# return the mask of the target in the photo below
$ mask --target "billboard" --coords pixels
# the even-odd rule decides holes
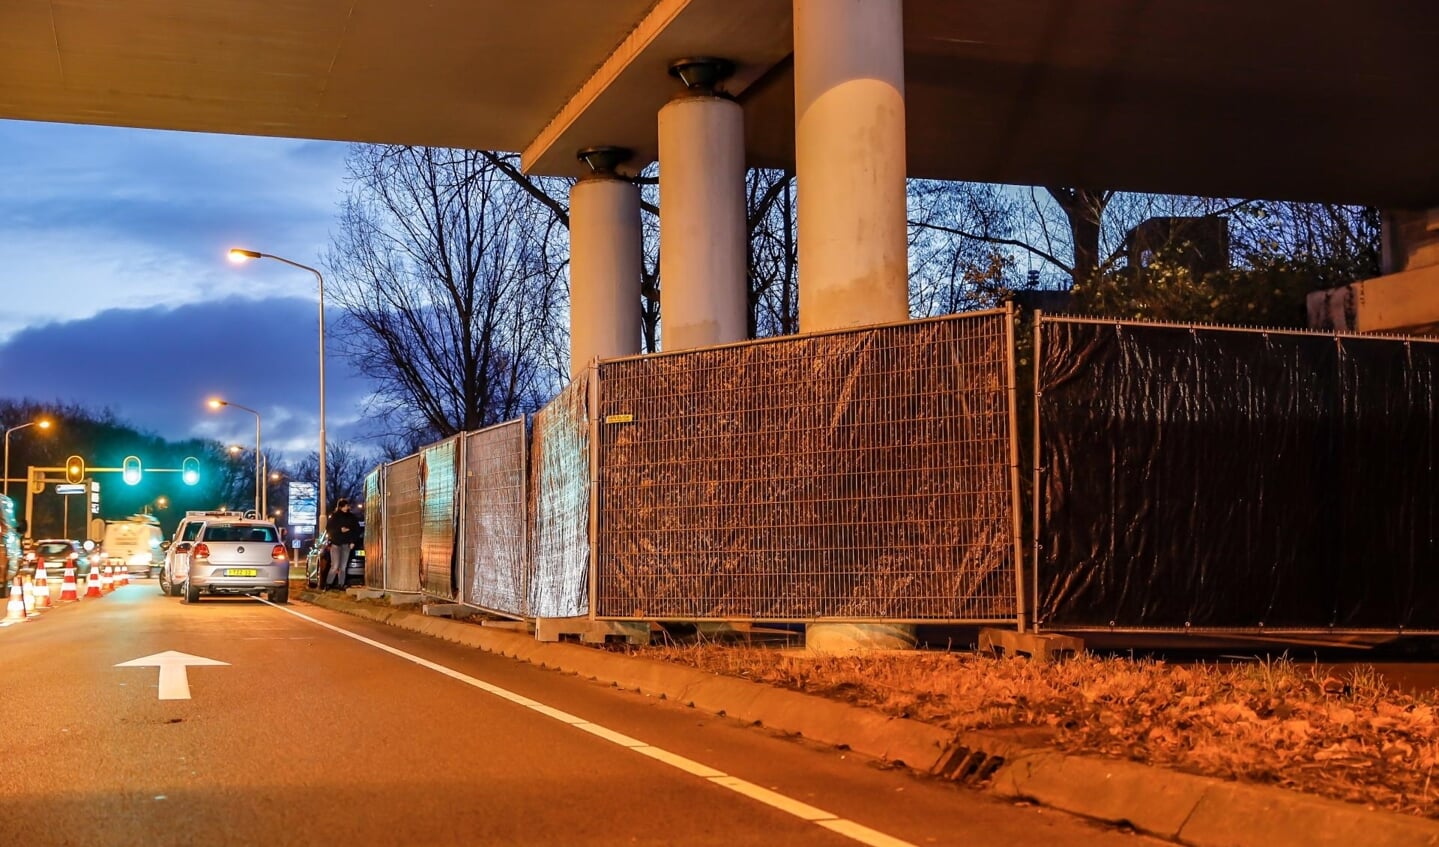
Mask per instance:
[[[313,483],[290,481],[288,485],[288,497],[289,523],[294,535],[305,535],[313,533],[318,522],[317,497],[317,486]]]

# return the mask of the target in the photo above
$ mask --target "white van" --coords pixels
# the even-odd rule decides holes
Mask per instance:
[[[162,539],[161,530],[157,520],[150,515],[135,515],[127,519],[107,522],[102,547],[106,562],[115,567],[124,567],[131,574],[157,575],[163,562]]]

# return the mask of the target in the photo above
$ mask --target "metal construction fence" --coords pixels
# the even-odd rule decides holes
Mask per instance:
[[[1012,314],[1005,310],[603,362],[570,385],[527,424],[521,419],[448,440],[378,469],[366,491],[381,507],[368,506],[371,587],[451,599],[505,616],[543,618],[808,620],[1014,622],[1023,614],[1018,565]]]
[[[573,381],[552,402],[534,416],[532,432],[532,470],[528,503],[531,580],[528,608],[532,617],[574,617],[589,613],[589,601],[590,439],[591,423],[587,412],[592,381],[587,374]]]
[[[1035,482],[1034,486],[1036,624],[1051,630],[1439,631],[1439,341],[1041,317],[1036,327]]]
[[[365,476],[365,514],[366,518],[365,549],[365,581],[368,586],[384,587],[385,538],[384,527],[385,512],[382,488],[383,468],[377,468]]]
[[[416,454],[385,465],[382,486],[385,500],[384,519],[381,525],[384,553],[383,588],[401,592],[419,592],[421,587],[420,566],[422,543],[422,498],[423,480],[420,455]],[[369,542],[367,522],[367,558]]]
[[[597,617],[627,619],[847,620],[1013,622],[1018,610],[1010,313],[996,311],[840,332],[815,334],[601,362],[595,581]]]
[[[451,438],[428,446],[420,451],[421,528],[419,573],[422,592],[428,595],[448,600],[458,600],[459,575],[455,566],[460,498],[458,489],[459,477],[458,438]]]
[[[490,612],[517,617],[530,617],[529,588],[532,580],[527,551],[527,433],[525,420],[517,419],[464,436],[464,503],[462,532],[464,554],[461,561],[465,579],[464,602]]]

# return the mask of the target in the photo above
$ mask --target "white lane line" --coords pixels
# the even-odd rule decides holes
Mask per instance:
[[[655,760],[793,816],[870,847],[918,847],[912,843],[883,833],[684,757],[591,722],[495,685],[315,618],[290,608],[261,599],[266,604],[294,616],[441,674],[622,747]]]
[[[811,822],[837,820],[838,816],[829,812],[809,805],[784,795],[754,784],[740,778],[727,775],[709,778],[711,782],[804,820]]]

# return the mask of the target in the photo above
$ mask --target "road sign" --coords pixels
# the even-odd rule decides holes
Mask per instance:
[[[158,699],[166,700],[191,699],[186,668],[190,666],[228,666],[228,663],[173,651],[160,653],[117,664],[114,667],[159,667]]]
[[[87,486],[83,483],[66,483],[55,485],[55,493],[63,495],[84,495],[87,491]]]

